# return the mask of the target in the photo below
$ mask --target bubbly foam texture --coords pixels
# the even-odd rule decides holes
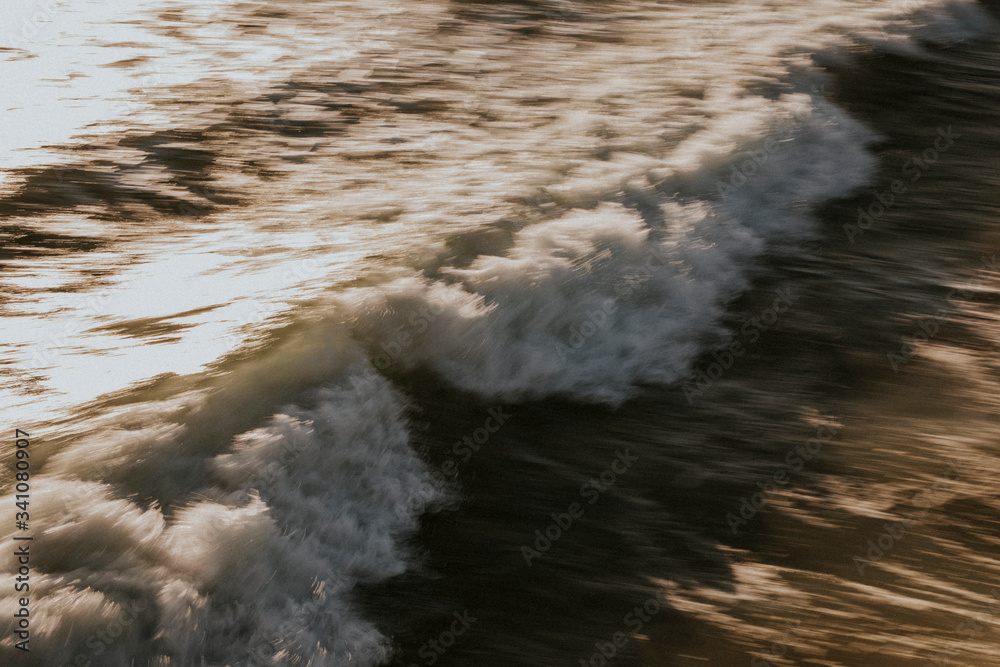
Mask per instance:
[[[208,458],[209,484],[166,510],[118,496],[113,485],[52,475],[38,477],[32,513],[36,524],[32,587],[34,640],[29,664],[71,665],[78,655],[108,665],[145,664],[251,664],[376,665],[388,657],[388,642],[357,610],[349,595],[358,582],[377,581],[404,571],[407,562],[396,541],[416,528],[416,517],[442,495],[409,445],[401,396],[371,371],[356,368],[341,379],[310,392],[305,406],[286,407],[260,427],[236,436],[229,452]],[[6,590],[0,608],[11,619],[16,599]],[[161,448],[184,441],[182,428],[165,445],[162,432],[154,434]],[[149,447],[140,431],[131,438],[135,451]],[[3,639],[2,652],[13,651],[9,631]],[[15,543],[8,537],[2,548],[13,553]],[[12,576],[10,559],[5,559],[5,576]],[[3,498],[5,516],[14,498]],[[100,638],[116,635],[107,645]]]
[[[455,88],[435,92],[451,105],[469,82],[487,81],[451,124],[417,113],[398,114],[398,125],[382,125],[372,107],[328,150],[307,136],[315,162],[290,161],[292,197],[329,232],[398,224],[396,246],[380,237],[371,245],[388,254],[364,266],[367,287],[337,293],[337,315],[298,324],[308,335],[223,373],[210,391],[179,396],[186,409],[146,402],[114,416],[53,455],[33,486],[33,647],[24,665],[61,666],[83,658],[102,665],[377,665],[389,658],[390,643],[351,601],[352,587],[400,574],[409,562],[398,541],[415,529],[418,516],[443,496],[409,445],[402,398],[377,371],[429,369],[453,386],[489,398],[528,400],[553,396],[616,405],[646,384],[682,381],[699,355],[727,339],[721,323],[728,302],[745,290],[764,253],[795,252],[815,229],[810,209],[868,183],[877,165],[865,146],[877,137],[824,100],[807,54],[844,62],[846,42],[926,54],[913,38],[942,41],[967,37],[989,23],[970,3],[908,2],[898,8],[830,0],[805,7],[699,5],[630,24],[623,40],[523,39],[516,67],[506,67],[508,34],[486,30],[467,39],[457,30],[448,57],[469,58]],[[441,237],[505,217],[521,221],[502,227],[476,256],[433,263],[419,271],[398,260],[403,244],[442,247]],[[402,13],[373,24],[406,46],[394,72],[415,78],[421,62],[437,63],[444,57]],[[231,237],[250,247],[273,243],[273,214],[252,230],[240,210]],[[17,598],[9,586],[0,593],[0,617],[11,620]],[[14,526],[11,495],[0,499],[0,526]],[[13,655],[9,620],[0,625],[0,655]],[[603,24],[554,21],[554,29],[602,30]],[[387,145],[412,151],[396,163],[382,158]],[[350,333],[363,341],[373,368],[359,361]],[[747,13],[788,9],[786,23]],[[344,274],[369,257],[351,255],[337,267]],[[92,356],[103,368],[114,361],[106,345]],[[528,219],[514,202],[543,201]],[[321,24],[315,52],[323,53],[330,28]],[[332,199],[338,211],[312,215]],[[175,312],[214,304],[185,302]],[[357,22],[373,20],[359,3]],[[803,46],[789,43],[789,33],[801,34]],[[426,141],[398,143],[400,133]],[[361,242],[344,232],[353,253]],[[452,19],[445,3],[432,10]],[[309,274],[309,290],[324,282]],[[9,533],[0,548],[14,551]]]
[[[691,137],[665,161],[643,163],[621,178],[631,194],[658,201],[654,228],[623,204],[606,201],[589,210],[578,209],[556,219],[522,228],[504,255],[480,255],[467,268],[442,268],[437,281],[415,276],[398,280],[364,297],[357,309],[362,334],[376,340],[372,357],[376,367],[430,368],[458,387],[488,397],[519,400],[558,395],[586,401],[618,403],[633,393],[638,383],[673,383],[689,372],[692,361],[709,345],[725,339],[719,324],[726,303],[744,289],[754,261],[765,251],[793,248],[813,231],[808,206],[848,193],[869,180],[877,164],[863,147],[875,136],[836,109],[807,95],[790,95],[773,102],[756,100],[737,124],[728,119]],[[618,193],[602,181],[603,190],[589,192],[597,200],[611,199]],[[672,201],[664,201],[663,191],[681,193]]]

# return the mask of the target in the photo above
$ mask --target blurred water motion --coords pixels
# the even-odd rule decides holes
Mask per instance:
[[[4,6],[0,75],[8,83],[0,135],[1,393],[7,425],[32,432],[32,653],[19,652],[10,622],[0,640],[5,664],[196,665],[853,665],[1000,664],[997,656],[996,384],[998,39],[992,11],[974,2],[600,2],[78,1]],[[8,552],[14,552],[14,476],[0,505]],[[12,619],[18,595],[5,587],[0,607]],[[13,473],[14,447],[1,452]]]

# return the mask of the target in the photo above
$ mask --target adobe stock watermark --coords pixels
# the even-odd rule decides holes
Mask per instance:
[[[164,81],[163,73],[159,63],[154,63],[152,68],[137,76],[142,83],[138,86],[130,90],[129,96],[122,100],[120,113],[124,115],[134,114],[143,108],[146,105],[140,101],[140,97],[150,94],[150,88],[157,88],[163,85]]]
[[[655,275],[657,269],[667,264],[668,260],[655,245],[651,244],[643,261],[629,277],[629,282],[617,285],[614,287],[615,297],[605,298],[597,307],[587,310],[585,318],[577,325],[571,325],[569,329],[570,333],[565,343],[555,342],[555,348],[561,362],[566,365],[570,357],[586,345],[588,341],[609,325],[612,315],[618,311],[618,300],[627,298],[641,288],[647,280]],[[669,305],[668,301],[661,305],[658,314]]]
[[[896,21],[901,17],[904,17],[926,6],[921,0],[891,0],[883,4],[885,9],[893,16],[880,28],[880,36],[884,39],[890,39],[894,37],[898,37],[898,34],[890,33],[889,29],[894,27],[898,30],[903,30]]]
[[[786,624],[786,629],[780,640],[773,642],[769,648],[770,657],[777,659],[785,658],[791,646],[792,640],[798,635],[798,629],[801,624],[800,619]],[[765,657],[755,656],[750,661],[751,667],[774,667],[774,663]]]
[[[259,642],[248,651],[248,662],[254,667],[261,667],[274,665],[283,662],[282,656],[289,657],[281,645],[287,642],[296,632],[308,624],[309,619],[314,618],[324,613],[326,594],[325,589],[327,584],[326,580],[318,580],[314,579],[311,591],[311,598],[295,611],[294,615],[280,624],[277,629],[277,637],[272,640]],[[347,663],[350,659],[350,652],[339,657],[340,663]],[[331,659],[338,659],[338,656],[330,656]],[[245,664],[245,660],[241,660],[240,665]],[[355,650],[352,645],[349,650]]]
[[[732,166],[728,181],[720,179],[716,181],[716,187],[719,195],[723,197],[731,195],[738,189],[746,185],[776,153],[780,151],[781,146],[774,137],[769,136],[764,141],[763,148],[747,151],[743,154],[745,158]]]
[[[744,321],[737,339],[711,352],[714,361],[704,368],[694,369],[682,388],[684,395],[690,405],[713,386],[734,363],[735,359],[746,353],[748,346],[757,342],[763,334],[774,326],[780,313],[784,312],[792,302],[790,287],[786,286],[776,291],[776,296],[771,307]]]
[[[589,339],[606,326],[609,320],[609,316],[615,313],[619,307],[614,299],[609,297],[603,300],[598,307],[587,311],[586,318],[578,325],[570,325],[570,334],[565,344],[560,342],[555,343],[556,351],[562,363],[566,364],[571,356],[585,345]]]
[[[426,642],[418,649],[418,656],[423,659],[423,664],[428,666],[433,665],[457,642],[458,638],[464,635],[478,619],[470,615],[468,609],[461,612],[453,612],[454,619],[450,624],[448,629],[442,631],[437,637]],[[412,663],[407,667],[420,667],[419,663]]]
[[[238,330],[243,327],[258,324],[273,316],[280,314],[283,310],[282,304],[273,302],[263,303],[255,297],[249,300],[250,311],[239,319],[234,328],[222,338],[226,345],[231,348],[236,348],[244,341],[238,334]],[[321,276],[325,264],[315,257],[310,257],[296,262],[285,268],[280,277],[280,283],[274,288],[278,290],[287,288]]]
[[[733,9],[729,9],[719,15],[707,17],[707,22],[693,30],[687,32],[688,38],[686,42],[686,56],[692,58],[699,58],[706,55],[710,44],[717,41],[725,35],[721,26],[730,22],[739,13]]]
[[[890,551],[894,549],[905,536],[908,530],[918,523],[928,512],[935,500],[933,496],[960,476],[960,469],[957,464],[953,463],[942,474],[943,480],[937,482],[929,489],[924,489],[916,494],[910,499],[909,504],[920,509],[906,513],[901,520],[895,522],[883,524],[884,532],[874,538],[867,540],[864,556],[856,555],[851,558],[860,576],[864,576],[867,567],[882,560]]]
[[[379,344],[381,352],[377,354],[372,361],[376,368],[383,371],[394,365],[402,355],[405,350],[415,342],[416,336],[425,333],[431,324],[446,310],[444,306],[438,303],[432,302],[419,308],[416,312],[411,314],[407,321],[407,326],[400,328],[390,340]]]
[[[318,453],[321,447],[317,437],[300,437],[297,433],[294,437],[281,437],[281,450],[277,457],[277,466],[267,466],[261,471],[260,466],[253,468],[260,473],[255,475],[245,484],[246,488],[256,489],[265,493],[269,488],[281,475],[286,474],[291,464],[304,454]],[[352,391],[359,395],[365,395],[369,393],[374,380],[370,378],[362,378],[356,375],[351,375],[348,379]]]
[[[849,241],[853,244],[856,238],[871,229],[897,201],[897,197],[908,192],[908,186],[903,180],[895,179],[890,184],[889,191],[875,191],[875,200],[867,206],[858,208],[858,217],[856,223],[844,223],[843,230]],[[931,166],[937,162],[941,155],[951,148],[960,135],[954,131],[951,125],[945,129],[939,128],[933,146],[924,150],[919,157],[912,157],[905,162],[901,169],[904,176],[908,177],[911,184],[916,183]]]
[[[605,667],[610,660],[614,659],[627,644],[631,641],[632,637],[639,634],[663,608],[668,608],[668,603],[665,591],[661,589],[657,595],[646,600],[640,605],[635,606],[623,617],[621,625],[631,630],[631,636],[622,631],[615,632],[607,641],[595,643],[596,651],[587,658],[579,658],[579,667]]]
[[[140,613],[148,608],[139,601],[132,601],[122,605],[118,614],[103,630],[90,635],[87,639],[85,644],[89,651],[81,651],[74,656],[71,662],[64,663],[63,667],[88,667],[103,665],[103,661],[94,662],[91,658],[96,658],[104,653],[109,647],[113,645],[126,629],[138,619]]]
[[[836,437],[840,427],[836,425],[824,424],[819,426],[814,436],[787,452],[783,460],[784,464],[771,475],[771,481],[757,482],[760,491],[753,494],[748,498],[744,497],[740,498],[739,515],[727,513],[725,518],[734,535],[740,535],[738,528],[747,525],[767,503],[770,496],[791,482],[791,476],[799,472],[822,451],[823,447]]]
[[[947,323],[950,319],[951,304],[947,307],[939,309],[932,317],[922,319],[918,325],[918,330],[910,336],[903,339],[898,351],[887,353],[887,359],[894,372],[897,372],[916,357],[917,346],[937,336],[943,323]],[[994,255],[984,259],[978,273],[982,274],[991,272],[995,273],[1000,269]],[[945,297],[946,301],[950,302],[956,297],[962,300],[967,300],[973,293],[967,289],[951,289]]]
[[[6,44],[0,44],[0,46],[5,46],[17,48],[35,39],[43,29],[53,22],[54,7],[59,4],[57,0],[37,0],[31,6],[31,15],[20,24],[13,32],[6,32]]]
[[[543,530],[535,530],[534,549],[527,545],[522,545],[521,551],[526,563],[530,568],[533,559],[542,557],[572,526],[574,521],[585,515],[585,508],[581,503],[574,501],[568,505],[565,512],[560,514],[554,513],[550,515],[554,521]],[[628,448],[616,451],[616,457],[608,468],[601,472],[597,478],[593,478],[584,483],[579,490],[579,495],[591,505],[597,502],[601,496],[617,483],[619,477],[629,470],[639,458],[631,454]]]
[[[571,21],[575,16],[571,3],[567,0],[551,0],[541,4],[541,10],[549,21]]]
[[[181,215],[196,216],[201,216],[207,214],[214,207],[213,200],[222,198],[227,195],[217,188],[210,185],[196,185],[187,188],[190,193],[200,198],[200,201],[189,201],[183,200],[179,201],[176,208]]]
[[[492,435],[498,432],[512,415],[504,412],[504,405],[489,409],[482,427],[477,428],[452,444],[450,450],[456,458],[447,458],[440,466],[440,471],[447,477],[453,477],[457,476],[460,464],[469,462],[476,453],[489,442]],[[426,447],[419,453],[426,454]]]
[[[765,138],[761,147],[738,154],[738,158],[731,168],[728,180],[718,179],[715,184],[719,198],[729,196],[745,186],[761,173],[764,167],[773,157],[786,151],[793,142],[801,142],[802,138],[797,136],[781,141],[772,135]],[[804,108],[797,108],[791,114],[790,119],[797,123],[806,124],[819,118],[827,125],[840,125],[840,120],[829,106],[814,103]],[[826,82],[810,85],[808,94],[804,91],[800,93],[815,98],[825,98],[828,94]]]
[[[989,593],[994,599],[985,605],[989,617],[984,619],[981,614],[977,619],[967,618],[957,624],[954,631],[963,635],[966,640],[971,640],[980,636],[989,629],[988,622],[996,615],[997,611],[993,606],[1000,605],[1000,590],[992,586]],[[961,649],[956,647],[946,651],[937,651],[921,657],[927,662],[922,663],[921,667],[946,667],[957,655],[961,653]]]
[[[110,295],[106,293],[101,295],[88,295],[84,301],[84,306],[65,326],[60,332],[51,334],[32,348],[29,368],[36,369],[51,366],[57,357],[56,349],[67,346],[71,338],[78,336],[83,330],[81,323],[87,318],[105,314],[107,305],[111,299]]]
[[[318,453],[319,445],[316,439],[311,437],[281,437],[281,450],[276,459],[277,465],[267,466],[262,469],[258,466],[254,468],[255,473],[246,484],[246,488],[253,489],[266,493],[280,476],[284,475],[293,462],[305,453]],[[367,392],[366,381],[350,375],[349,381],[353,390],[359,394]]]
[[[277,459],[278,467],[270,466],[266,468],[259,474],[251,478],[248,483],[248,488],[252,488],[264,493],[268,492],[279,477],[280,471],[282,472],[304,453],[309,452],[318,452],[318,445],[312,440],[307,440],[299,438],[282,438],[282,447]]]
[[[602,300],[598,306],[587,311],[585,317],[579,324],[570,326],[569,335],[565,342],[555,342],[555,349],[562,363],[566,364],[572,355],[581,349],[597,334],[608,327],[612,317],[619,309],[618,301],[627,298],[639,290],[648,280],[656,275],[658,269],[668,264],[669,260],[654,242],[646,247],[646,255],[641,264],[633,269],[628,282],[619,284],[614,287],[615,296]],[[668,299],[659,308],[657,315],[671,304]]]

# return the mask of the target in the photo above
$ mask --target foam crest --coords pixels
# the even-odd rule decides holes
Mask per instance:
[[[442,495],[409,445],[402,398],[382,378],[355,365],[349,373],[307,393],[297,405],[284,408],[264,425],[235,437],[232,448],[206,460],[208,483],[194,494],[171,499],[171,509],[141,505],[139,498],[123,498],[111,484],[53,475],[39,475],[36,550],[32,595],[39,641],[30,664],[69,665],[80,655],[110,666],[134,664],[247,664],[376,665],[389,656],[388,640],[356,610],[350,592],[358,582],[377,581],[405,571],[407,561],[398,539],[415,528],[417,516]],[[14,609],[12,593],[5,590],[0,607]],[[14,651],[7,632],[0,653]],[[103,642],[109,627],[114,627],[114,640]],[[2,548],[14,550],[9,534]],[[149,438],[169,437],[154,429]]]
[[[870,179],[877,163],[864,147],[875,135],[816,97],[799,94],[749,104],[740,123],[728,117],[692,137],[669,157],[629,179],[629,193],[655,203],[661,223],[651,227],[638,212],[612,200],[521,229],[504,255],[480,255],[465,268],[443,267],[437,280],[413,276],[395,281],[377,293],[367,294],[356,308],[358,330],[373,343],[372,360],[377,368],[430,368],[453,385],[484,396],[518,401],[556,395],[614,404],[626,399],[640,383],[672,383],[685,376],[697,355],[726,337],[719,324],[727,302],[744,290],[755,263],[764,251],[793,250],[814,231],[810,208],[832,197],[844,196]]]

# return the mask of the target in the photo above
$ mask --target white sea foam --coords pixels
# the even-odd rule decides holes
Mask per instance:
[[[869,3],[825,2],[806,6],[703,5],[633,25],[634,43],[563,38],[524,40],[511,50],[509,36],[488,29],[435,51],[402,8],[385,19],[385,36],[403,44],[395,62],[345,48],[334,61],[404,67],[408,62],[437,63],[445,52],[474,80],[496,75],[451,122],[398,113],[390,126],[371,121],[386,109],[371,106],[325,155],[321,146],[310,164],[288,160],[294,207],[277,195],[251,214],[233,214],[212,251],[274,244],[274,221],[294,210],[301,226],[314,218],[334,236],[323,252],[342,253],[331,265],[346,275],[355,264],[368,287],[335,293],[335,316],[316,321],[314,309],[301,319],[310,337],[223,371],[207,391],[173,397],[185,406],[135,405],[52,456],[35,480],[34,647],[25,665],[61,666],[83,657],[107,666],[236,664],[376,665],[389,655],[388,641],[351,601],[358,582],[379,581],[404,571],[409,561],[398,541],[414,530],[418,515],[442,496],[409,446],[400,393],[356,357],[348,332],[362,338],[376,369],[429,369],[455,387],[489,397],[521,401],[555,395],[616,405],[645,383],[672,383],[684,378],[695,358],[727,335],[720,323],[728,301],[742,293],[766,252],[792,252],[816,230],[811,209],[868,183],[877,164],[865,147],[876,137],[812,90],[824,82],[811,61],[847,62],[850,44],[925,54],[913,36],[934,42],[966,38],[990,22],[973,5],[917,2],[896,8]],[[187,290],[171,289],[170,313],[123,310],[91,324],[132,323],[185,312],[223,313],[208,269],[184,276]],[[112,344],[103,338],[64,383],[78,387],[114,363],[133,372],[105,377],[112,390],[145,375],[136,366],[159,341],[107,356]],[[507,215],[519,223],[496,228],[496,243],[468,261],[427,262],[450,238]],[[250,269],[227,278],[226,302],[235,302],[259,274]],[[415,139],[399,163],[377,157],[408,131]],[[169,370],[204,340],[192,336],[161,360]],[[8,586],[0,595],[0,616],[12,618],[15,596]],[[512,201],[541,201],[528,225]],[[0,526],[13,526],[10,495],[0,498]],[[307,281],[283,283],[282,290],[320,290],[312,273]],[[3,623],[0,656],[13,654],[9,622]],[[203,234],[178,261],[207,253]],[[147,287],[123,292],[130,307],[152,292]],[[65,309],[53,300],[34,317],[40,322]],[[464,78],[439,95],[468,94]],[[176,283],[176,267],[164,261],[163,282]],[[452,20],[445,5],[419,9]],[[753,12],[785,10],[784,23]],[[358,4],[352,20],[365,24],[365,5]],[[295,247],[271,263],[301,258]],[[25,285],[45,274],[32,264]],[[205,315],[209,323],[224,329],[221,315]],[[708,36],[700,26],[706,19],[718,28]],[[190,41],[199,59],[206,42]],[[236,43],[220,39],[220,54]],[[271,321],[253,333],[264,339]],[[9,533],[0,548],[13,551]]]
[[[606,202],[522,229],[504,255],[481,255],[465,268],[443,268],[437,281],[415,276],[401,279],[366,295],[357,308],[362,333],[377,340],[373,357],[377,367],[430,368],[458,387],[486,396],[515,400],[560,395],[583,400],[616,403],[628,397],[639,383],[670,383],[684,376],[697,355],[724,335],[718,325],[726,303],[742,291],[755,261],[766,251],[793,248],[814,230],[809,206],[846,194],[868,181],[877,165],[864,146],[875,136],[832,106],[804,95],[790,95],[772,102],[759,100],[734,123],[731,117],[692,136],[662,163],[645,162],[621,177],[631,192],[661,199],[662,228],[651,229],[637,213],[620,204]],[[621,193],[618,189],[590,190],[597,200]],[[669,199],[663,192],[680,194]]]
[[[169,516],[157,505],[142,507],[136,498],[123,498],[112,483],[74,479],[66,472],[35,477],[32,601],[33,641],[26,665],[75,664],[78,655],[102,665],[148,664],[211,665],[292,664],[378,664],[389,654],[387,641],[370,622],[363,619],[350,596],[356,583],[381,580],[404,571],[407,561],[397,541],[416,527],[416,517],[441,495],[409,445],[401,396],[371,371],[356,368],[346,376],[309,393],[308,407],[287,406],[262,426],[239,435],[228,452],[207,459],[208,485],[192,494],[170,499]],[[149,449],[149,437],[180,455],[186,437],[183,426],[171,434],[136,432],[118,444],[125,456]],[[16,601],[8,586],[0,600],[3,616],[12,619]],[[12,526],[13,497],[5,496],[2,516]],[[13,652],[11,632],[5,632],[0,651]],[[11,559],[3,559],[4,576],[13,576]],[[8,537],[1,548],[12,553],[16,543]]]

